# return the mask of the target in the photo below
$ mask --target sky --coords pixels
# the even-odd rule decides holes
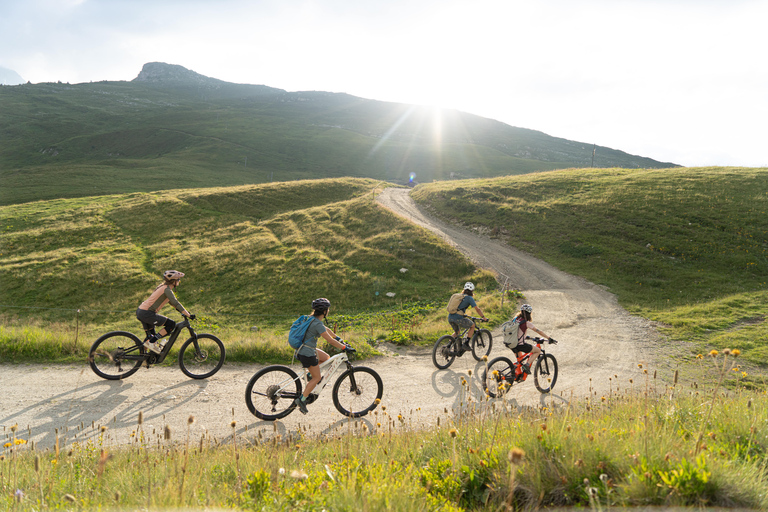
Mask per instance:
[[[455,109],[564,138],[687,166],[768,166],[768,74],[765,23],[768,18],[768,0],[87,0],[0,0],[0,67],[11,69],[32,83],[63,81],[73,83],[135,79],[146,62],[177,64],[204,75],[229,82],[266,85],[287,90],[343,92],[364,98]]]

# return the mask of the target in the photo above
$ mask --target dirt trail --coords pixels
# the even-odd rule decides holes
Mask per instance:
[[[366,426],[369,432],[390,428],[382,410],[350,424],[333,407],[329,386],[305,417],[297,411],[280,422],[262,422],[248,412],[243,396],[248,379],[263,366],[227,363],[217,375],[203,381],[190,380],[177,368],[145,368],[124,381],[105,381],[94,375],[87,365],[0,365],[0,433],[8,437],[11,425],[18,424],[20,436],[42,447],[52,447],[58,436],[62,444],[93,441],[103,434],[108,445],[133,443],[139,411],[143,412],[143,430],[152,442],[168,424],[175,440],[208,438],[227,442],[235,434],[249,440],[277,435],[314,434],[341,435]],[[547,405],[553,407],[593,394],[597,399],[611,389],[640,386],[644,378],[637,364],[658,361],[658,336],[650,322],[632,316],[619,307],[612,294],[582,279],[564,273],[543,262],[475,232],[447,225],[423,214],[403,189],[387,188],[378,198],[382,205],[441,236],[482,267],[492,269],[522,291],[534,309],[534,324],[561,342],[547,350],[558,358],[559,376],[553,393],[541,396],[530,381],[513,388],[506,402],[518,406]],[[431,349],[389,347],[390,354],[361,362],[379,372],[384,382],[383,406],[397,428],[419,428],[450,420],[463,407],[478,404],[483,396],[479,378],[484,366],[467,354],[457,359],[448,370],[437,371],[431,363]],[[490,357],[510,354],[502,345],[500,332],[494,332],[494,346]],[[187,422],[191,415],[196,419],[190,427]]]

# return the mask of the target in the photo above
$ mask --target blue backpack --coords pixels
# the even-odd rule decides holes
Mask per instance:
[[[311,315],[301,315],[292,325],[289,332],[288,341],[292,349],[299,349],[304,343],[304,337],[313,318]]]

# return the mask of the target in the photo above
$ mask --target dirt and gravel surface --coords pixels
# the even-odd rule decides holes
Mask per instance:
[[[468,407],[482,407],[483,394],[479,377],[484,367],[467,354],[457,359],[448,370],[438,370],[432,365],[430,348],[385,347],[387,354],[359,363],[377,370],[384,383],[383,406],[376,413],[349,423],[334,409],[329,386],[305,416],[296,411],[283,420],[265,423],[250,415],[243,396],[248,380],[262,365],[228,363],[214,376],[204,381],[190,380],[177,367],[144,369],[122,381],[105,381],[94,374],[87,365],[0,365],[0,434],[8,437],[11,425],[19,425],[17,435],[42,447],[54,447],[57,437],[61,446],[100,440],[109,445],[134,443],[140,411],[144,420],[141,428],[151,441],[161,438],[167,424],[174,440],[205,438],[227,443],[234,434],[248,441],[302,433],[310,435],[341,435],[367,426],[367,431],[424,427],[453,420],[456,413]],[[545,263],[475,231],[448,225],[422,213],[408,196],[408,190],[388,188],[379,197],[380,204],[422,226],[451,243],[481,267],[492,269],[513,288],[521,290],[534,309],[534,324],[560,342],[546,348],[558,359],[559,375],[554,391],[546,396],[537,392],[531,380],[513,388],[504,403],[519,407],[546,405],[554,408],[593,395],[596,399],[613,390],[640,386],[644,379],[639,363],[656,365],[662,344],[652,324],[621,309],[612,294],[584,280],[562,272]],[[511,354],[502,344],[501,333],[495,330],[492,357]]]

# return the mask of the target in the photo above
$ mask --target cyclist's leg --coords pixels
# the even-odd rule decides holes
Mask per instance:
[[[535,359],[534,359],[532,354],[535,347],[528,343],[518,344],[513,350],[519,358],[520,353],[524,353],[528,354],[528,358],[522,362],[521,367],[525,373],[530,374],[531,372],[530,366]]]
[[[305,356],[298,353],[297,357],[302,364],[303,368],[307,370],[312,377],[303,390],[303,396],[305,400],[321,380],[321,376],[319,366],[320,361],[319,358],[321,352],[327,361],[328,355],[324,351],[317,349],[318,354],[314,356]]]
[[[466,336],[466,340],[463,340],[464,348],[466,350],[470,349],[469,341],[474,333],[474,322],[470,319],[464,316],[458,323],[461,328],[468,329]]]
[[[453,333],[453,338],[458,339],[460,335],[460,328],[458,324],[456,322],[449,320],[449,323],[454,332]]]

